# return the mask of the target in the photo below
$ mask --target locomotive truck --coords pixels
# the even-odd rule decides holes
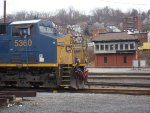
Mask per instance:
[[[0,26],[0,86],[4,86],[27,87],[48,87],[52,88],[63,87],[63,88],[68,87],[79,89],[84,87],[87,75],[87,70],[85,69],[86,63],[85,64],[86,54],[86,49],[85,42],[82,41],[80,44],[75,44],[75,38],[69,35],[63,35],[58,32],[54,25],[54,23],[48,20],[43,20],[40,19],[36,20],[16,21],[9,23],[1,23]]]

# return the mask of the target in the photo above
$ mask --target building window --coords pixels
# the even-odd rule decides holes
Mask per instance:
[[[127,57],[125,55],[123,58],[123,63],[127,63]]]
[[[100,50],[104,50],[104,45],[100,45]]]
[[[130,48],[131,50],[135,49],[134,44],[135,43],[130,43]]]
[[[114,50],[114,45],[112,44],[110,44],[110,50]]]
[[[106,50],[110,49],[108,47],[110,46],[106,45],[105,46],[105,50]]]
[[[97,43],[96,47],[96,51],[99,51],[99,45]]]
[[[125,50],[128,50],[128,44],[125,44]]]
[[[120,50],[123,50],[123,44],[121,42],[120,46]]]
[[[107,63],[108,61],[107,57],[104,57],[104,63]]]
[[[115,44],[115,50],[118,50],[118,44]]]

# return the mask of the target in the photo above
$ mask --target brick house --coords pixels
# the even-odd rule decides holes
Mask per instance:
[[[130,16],[132,17],[127,17],[123,18],[123,30],[128,31],[128,30],[133,31],[141,31],[142,29],[143,24],[140,16]]]
[[[138,46],[142,46],[144,42],[148,42],[148,33],[146,32],[141,32],[137,33],[130,34],[133,35],[137,36],[139,41]]]
[[[142,32],[144,33],[135,34],[133,34],[138,36],[139,43],[138,44],[138,53],[137,51],[138,55],[138,59],[141,60],[145,60],[146,62],[146,66],[148,66],[149,68],[150,64],[150,33],[144,32],[146,33]]]
[[[110,33],[102,34],[98,37],[94,38],[93,41],[95,44],[94,48],[95,60],[95,66],[108,67],[131,67],[132,65],[132,61],[136,59],[136,53],[138,41],[138,37],[134,35],[130,35],[125,32],[120,32],[122,33]]]
[[[104,28],[104,23],[101,23],[97,22],[93,24],[91,28],[92,39],[93,38],[94,38],[98,36],[102,33],[106,33],[107,31],[105,27]]]

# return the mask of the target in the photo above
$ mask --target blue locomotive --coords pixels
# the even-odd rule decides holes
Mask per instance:
[[[75,38],[69,35],[63,35],[58,32],[55,27],[53,22],[47,20],[43,20],[38,19],[38,20],[17,21],[7,24],[1,23],[0,26],[0,86],[6,86],[29,87],[50,87],[54,88],[59,87],[70,87],[78,89],[83,88],[87,76],[87,72],[85,69],[86,64],[85,61],[85,56],[86,48],[83,43],[76,46],[75,42]]]

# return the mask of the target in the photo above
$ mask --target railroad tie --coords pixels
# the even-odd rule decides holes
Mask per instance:
[[[34,91],[0,91],[0,106],[5,106],[11,104],[13,104],[17,102],[16,99],[18,97],[22,97],[20,98],[27,97],[35,97],[36,96],[36,92]]]
[[[3,93],[6,95],[15,95],[17,97],[36,97],[36,91],[0,91],[0,94],[4,94]]]
[[[0,98],[7,99],[9,99],[10,102],[14,101],[16,99],[15,95],[0,95]]]
[[[7,105],[9,104],[9,99],[5,98],[0,98],[0,106]]]

